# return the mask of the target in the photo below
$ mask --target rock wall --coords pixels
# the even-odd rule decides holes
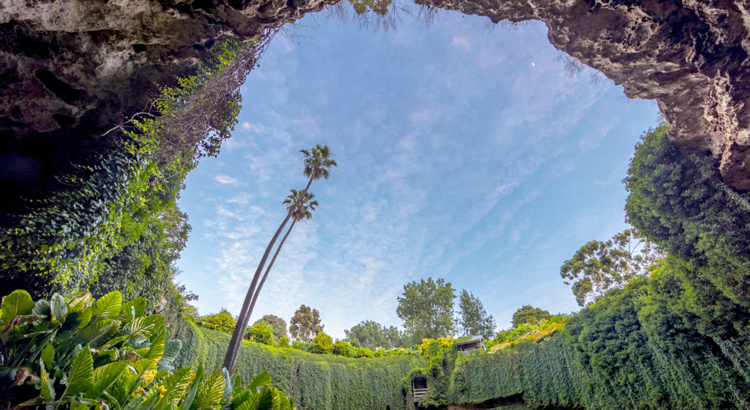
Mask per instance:
[[[186,74],[220,36],[232,35],[245,40],[339,0],[0,0],[0,191],[0,218],[18,208],[18,197],[42,196],[52,190],[65,188],[54,176],[71,170],[71,163],[81,163],[110,143],[100,135],[144,106],[160,85],[173,81],[175,75]],[[739,190],[750,190],[750,137],[749,133],[750,63],[750,5],[747,1],[706,0],[416,0],[421,4],[486,16],[496,22],[506,19],[516,22],[534,19],[547,23],[551,44],[623,85],[629,98],[656,99],[670,124],[670,137],[684,149],[714,154],[726,182]]]
[[[71,162],[80,164],[113,143],[100,136],[125,118],[142,109],[161,85],[171,83],[176,75],[185,75],[221,36],[231,36],[244,39],[257,37],[266,29],[299,19],[307,12],[318,11],[331,0],[0,0],[0,192],[0,216],[19,209],[17,197],[42,196],[51,190],[66,188],[55,179],[55,175],[71,171]]]
[[[508,19],[514,22],[541,20],[549,27],[549,41],[557,48],[602,72],[609,78],[624,86],[626,95],[631,98],[655,99],[670,125],[669,137],[683,149],[699,153],[713,153],[725,182],[738,190],[750,190],[750,54],[750,2],[738,0],[458,0],[415,0],[420,4],[489,17],[494,22]]]

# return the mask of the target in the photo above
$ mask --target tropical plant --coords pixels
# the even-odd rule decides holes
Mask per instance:
[[[308,220],[312,218],[312,212],[314,212],[319,204],[314,198],[314,194],[310,193],[302,194],[302,192],[292,189],[291,193],[283,203],[287,206],[287,212],[292,215],[292,223],[282,239],[261,280],[257,287],[256,291],[249,309],[252,312],[256,304],[263,286],[286,240],[297,222],[306,219]]]
[[[248,409],[255,410],[294,410],[293,402],[271,385],[271,376],[266,372],[260,373],[245,390],[237,378],[233,389],[226,369],[207,376],[200,365],[195,373],[192,368],[173,369],[171,365],[179,353],[182,345],[179,340],[167,340],[169,330],[163,326],[163,316],[144,316],[147,301],[142,298],[123,303],[120,292],[112,292],[95,301],[88,293],[67,302],[57,293],[49,301],[40,300],[35,303],[27,292],[18,289],[2,300],[0,322],[2,326],[0,356],[5,360],[0,369],[0,402],[14,406],[44,406],[50,409],[102,409],[165,410],[169,409],[186,410]]]
[[[251,327],[247,329],[245,339],[255,342],[268,345],[273,345],[273,329],[263,321],[257,323]]]
[[[459,315],[458,324],[462,332],[463,336],[482,336],[486,339],[492,338],[496,325],[495,321],[492,315],[488,315],[484,309],[481,301],[471,293],[463,289],[459,297]]]
[[[236,363],[242,338],[252,313],[251,305],[254,299],[256,286],[269,255],[278,237],[283,230],[287,222],[295,215],[302,203],[298,202],[296,207],[288,211],[286,216],[269,243],[259,263],[250,285],[241,309],[237,325],[232,334],[232,338],[228,347],[223,366],[231,371]],[[308,183],[304,190],[298,194],[297,199],[305,199],[310,186],[312,182],[321,178],[328,179],[330,175],[329,170],[338,164],[331,157],[330,149],[326,146],[318,145],[310,150],[303,150],[299,151],[304,155],[304,165],[303,174],[309,178]]]
[[[571,285],[578,304],[582,307],[602,297],[609,289],[622,288],[635,277],[648,274],[648,269],[655,261],[664,256],[655,244],[649,241],[635,229],[629,229],[615,235],[610,241],[590,241],[579,249],[572,259],[565,261],[561,268],[560,273],[566,285]]]
[[[323,331],[324,325],[322,325],[319,312],[317,309],[313,309],[303,304],[295,313],[290,322],[289,332],[294,340],[308,342],[319,333]]]
[[[397,315],[404,321],[404,327],[407,333],[417,342],[424,339],[444,337],[453,334],[455,329],[453,317],[453,311],[455,292],[450,283],[446,283],[444,279],[429,279],[418,282],[412,282],[404,286],[404,293],[398,299]]]

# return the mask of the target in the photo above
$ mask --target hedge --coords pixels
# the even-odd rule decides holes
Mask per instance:
[[[392,410],[414,408],[410,398],[411,392],[403,390],[403,381],[413,367],[425,366],[426,360],[418,356],[403,356],[367,359],[352,359],[330,355],[313,354],[293,349],[284,349],[243,341],[235,371],[246,382],[261,371],[268,371],[271,375],[275,386],[295,399],[295,403],[299,410],[340,410],[365,409]],[[192,322],[184,323],[176,335],[183,343],[183,350],[175,363],[176,367],[197,367],[202,363],[206,369],[213,370],[220,368],[230,338],[229,334],[199,327]]]

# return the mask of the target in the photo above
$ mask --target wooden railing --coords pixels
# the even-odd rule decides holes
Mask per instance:
[[[427,394],[428,389],[426,388],[414,388],[413,391],[413,396],[414,402],[417,402],[423,396]]]

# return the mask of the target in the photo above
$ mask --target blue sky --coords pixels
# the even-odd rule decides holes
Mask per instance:
[[[271,313],[288,320],[302,303],[319,309],[327,333],[343,339],[345,330],[365,319],[398,326],[397,298],[407,282],[433,276],[477,294],[502,329],[509,326],[513,311],[526,303],[558,313],[578,310],[569,287],[562,283],[558,267],[588,240],[603,240],[626,228],[623,209],[626,193],[621,183],[640,134],[657,123],[658,109],[652,101],[628,100],[610,80],[592,81],[588,71],[570,77],[548,40],[546,26],[537,22],[510,28],[491,28],[488,19],[442,11],[432,26],[403,12],[397,31],[361,30],[356,24],[310,15],[296,24],[295,41],[278,35],[242,89],[244,102],[238,127],[217,158],[205,159],[188,177],[179,205],[189,216],[194,230],[178,265],[184,272],[178,279],[201,297],[196,304],[202,315],[225,309],[237,314],[258,261],[285,212],[281,203],[291,188],[300,189],[305,185],[299,149],[328,144],[340,166],[332,170],[330,180],[314,182],[311,189],[321,204],[313,219],[296,224],[264,288],[252,320]]]

